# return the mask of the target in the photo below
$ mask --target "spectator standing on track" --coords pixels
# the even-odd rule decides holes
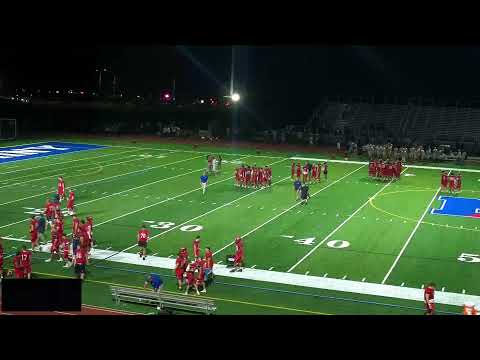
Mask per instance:
[[[327,162],[324,162],[323,167],[323,171],[325,179],[326,180],[327,180],[328,170],[328,166]]]
[[[37,226],[39,241],[40,244],[45,244],[45,235],[44,235],[46,228],[46,221],[45,217],[42,212],[38,217],[38,224]]]
[[[146,289],[148,285],[152,286],[154,292],[159,292],[163,287],[164,283],[160,276],[158,274],[152,273],[147,277],[147,278],[144,284],[144,288]]]

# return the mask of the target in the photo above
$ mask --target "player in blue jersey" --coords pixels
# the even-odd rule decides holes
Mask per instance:
[[[151,285],[153,289],[153,291],[157,292],[162,289],[163,285],[163,282],[159,275],[154,273],[151,273],[147,278],[144,284],[144,288],[147,288],[148,285]]]
[[[202,190],[202,193],[205,194],[207,185],[208,183],[208,176],[206,172],[206,170],[203,175],[200,178],[200,182]]]

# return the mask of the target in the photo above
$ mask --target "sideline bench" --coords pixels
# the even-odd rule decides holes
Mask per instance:
[[[181,311],[197,313],[208,315],[212,314],[217,310],[213,300],[186,295],[162,293],[162,291],[156,292],[130,288],[111,286],[112,295],[116,303],[125,302],[140,304],[157,307],[157,309],[170,313],[174,313],[176,311]]]

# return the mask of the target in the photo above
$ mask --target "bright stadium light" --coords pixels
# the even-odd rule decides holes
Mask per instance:
[[[240,95],[237,93],[235,93],[231,95],[231,98],[233,102],[238,102],[240,99]]]

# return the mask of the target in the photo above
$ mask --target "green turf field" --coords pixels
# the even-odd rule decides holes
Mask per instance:
[[[210,246],[214,252],[219,275],[207,295],[217,300],[218,314],[422,314],[422,286],[429,281],[437,282],[439,310],[449,313],[460,313],[460,303],[465,299],[477,300],[480,295],[480,250],[478,218],[432,215],[429,209],[441,207],[439,184],[439,170],[406,166],[401,180],[392,183],[370,180],[367,175],[367,165],[353,162],[330,162],[328,179],[312,185],[310,203],[304,207],[295,201],[290,172],[291,157],[322,159],[328,154],[257,153],[253,150],[201,147],[193,149],[191,145],[179,145],[76,138],[62,141],[113,145],[102,149],[8,163],[0,165],[0,235],[4,237],[7,256],[25,243],[28,233],[28,218],[42,208],[47,198],[56,191],[57,177],[63,175],[67,188],[75,189],[77,214],[82,218],[92,214],[95,222],[94,235],[98,244],[85,289],[84,303],[114,307],[108,292],[109,283],[142,286],[145,273],[155,271],[165,275],[167,291],[176,291],[170,264],[181,246],[191,250],[193,237],[201,234],[201,247]],[[240,163],[272,166],[273,172],[273,187],[259,190],[237,188],[233,184],[233,170]],[[245,243],[246,271],[230,274],[224,266],[227,255],[234,252],[232,241],[236,234],[243,236]],[[221,153],[224,160],[221,174],[210,177],[206,196],[201,195],[199,176],[205,168],[207,152]],[[43,263],[49,253],[36,253],[33,270],[40,276],[72,276],[74,270],[62,268],[58,263]],[[463,190],[456,198],[478,198],[480,193],[480,172],[464,171]],[[136,254],[136,233],[143,222],[150,226],[149,258],[143,262]],[[122,304],[130,310],[149,313],[152,309]],[[70,232],[71,219],[66,217],[66,231]]]

